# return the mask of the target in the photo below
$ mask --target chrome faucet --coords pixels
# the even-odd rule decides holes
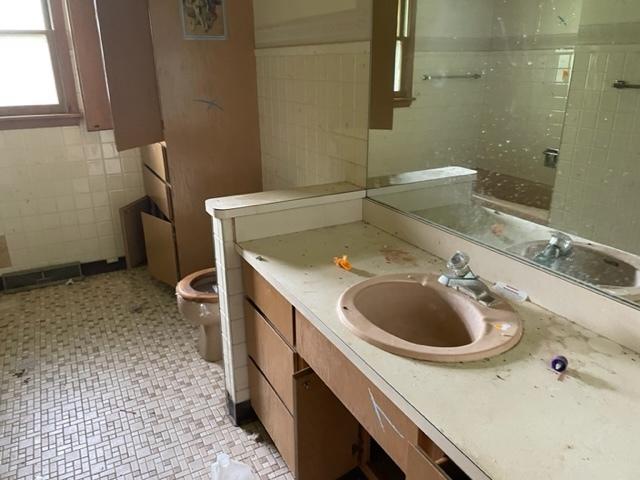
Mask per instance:
[[[458,251],[447,261],[447,272],[438,278],[438,282],[443,285],[454,289],[472,298],[485,306],[491,306],[498,300],[492,294],[488,286],[473,272],[469,266],[469,256],[463,252]]]
[[[573,241],[570,236],[558,231],[552,233],[551,237],[548,243],[545,247],[544,250],[534,256],[533,260],[539,263],[545,264],[549,264],[560,257],[567,256],[573,251]]]

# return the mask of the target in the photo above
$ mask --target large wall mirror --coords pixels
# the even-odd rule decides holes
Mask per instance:
[[[395,61],[389,66],[393,71],[394,106],[385,124],[369,132],[368,184],[372,198],[439,225],[629,301],[640,301],[640,0],[399,0],[395,37]]]

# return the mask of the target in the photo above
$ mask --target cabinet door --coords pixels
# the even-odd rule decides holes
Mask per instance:
[[[109,130],[113,128],[111,112],[101,51],[101,42],[96,19],[95,6],[92,2],[85,0],[67,0],[69,19],[72,32],[75,56],[82,96],[87,131]]]
[[[407,445],[418,438],[418,429],[404,413],[389,399],[348,359],[320,332],[306,318],[296,311],[296,341],[298,352],[323,381],[354,416],[362,426],[402,470],[406,471],[407,461]]]
[[[173,227],[171,223],[144,212],[141,213],[144,233],[146,253],[148,264],[148,271],[152,277],[173,287],[177,284],[179,277],[178,267],[176,258],[175,243]]]
[[[119,151],[163,141],[163,129],[149,19],[147,0],[95,0],[110,100],[116,146]]]
[[[143,169],[143,182],[146,193],[154,204],[155,204],[165,217],[172,221],[173,217],[173,211],[170,188],[166,183],[145,166]]]
[[[414,446],[410,445],[408,453],[408,459],[406,475],[406,480],[450,480],[448,476],[443,473],[426,455]]]
[[[164,181],[170,183],[169,172],[168,168],[166,147],[162,142],[145,146],[141,148],[142,159],[144,164],[150,169],[159,177]]]
[[[307,368],[294,376],[295,392],[296,480],[318,480],[337,479],[356,467],[358,461],[357,446],[359,442],[359,424],[347,409],[311,369]]]

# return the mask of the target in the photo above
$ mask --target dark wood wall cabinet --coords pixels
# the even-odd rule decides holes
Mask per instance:
[[[251,405],[297,480],[336,480],[357,467],[363,475],[372,480],[465,480],[469,478],[378,388],[318,330],[248,263],[243,262],[242,274],[245,291],[245,313]]]
[[[172,284],[182,276],[214,265],[210,218],[205,212],[204,201],[209,198],[260,191],[262,187],[259,139],[256,67],[254,53],[252,0],[236,0],[225,5],[228,36],[223,40],[185,38],[179,0],[93,0],[68,0],[69,16],[75,43],[75,50],[88,130],[113,129],[116,147],[120,151],[141,146],[145,152],[144,183],[154,211],[144,216],[145,238],[150,271],[157,279]],[[211,100],[222,108],[211,108]]]

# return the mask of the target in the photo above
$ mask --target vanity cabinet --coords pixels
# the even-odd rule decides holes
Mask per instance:
[[[296,478],[300,480],[317,479],[327,480],[336,479],[358,466],[367,477],[373,480],[461,480],[469,478],[456,467],[438,446],[426,435],[318,329],[288,302],[282,294],[244,260],[242,266],[245,295],[245,316],[251,402],[253,408]]]
[[[243,262],[243,281],[246,297],[244,303],[251,405],[276,445],[286,463],[298,480],[324,480],[338,478],[356,467],[358,462],[359,424],[349,411],[300,357],[295,347],[295,323],[294,310],[284,297],[247,264]]]

